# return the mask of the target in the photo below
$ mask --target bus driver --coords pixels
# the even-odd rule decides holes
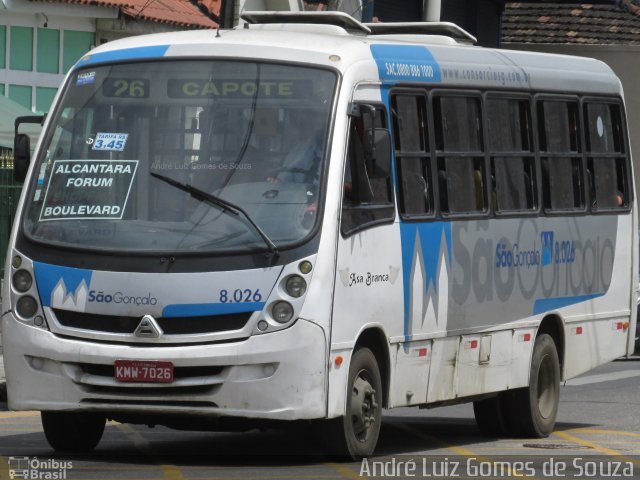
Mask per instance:
[[[283,162],[283,166],[268,180],[275,183],[284,181],[291,182],[318,183],[318,170],[323,152],[320,135],[322,131],[320,127],[318,118],[314,111],[309,109],[293,110],[290,115],[290,122],[294,141]]]

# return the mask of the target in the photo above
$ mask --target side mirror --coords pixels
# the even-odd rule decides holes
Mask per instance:
[[[30,139],[28,135],[18,133],[19,126],[24,123],[33,123],[42,125],[46,116],[42,115],[36,116],[24,116],[16,118],[14,124],[15,128],[14,145],[14,149],[13,153],[14,157],[14,179],[19,182],[23,182],[25,180],[30,161]]]
[[[22,182],[25,180],[30,161],[30,137],[26,134],[16,134],[14,138],[14,147],[13,151],[14,159],[14,179],[18,182]]]

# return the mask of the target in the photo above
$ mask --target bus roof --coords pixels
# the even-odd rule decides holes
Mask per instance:
[[[476,39],[455,25],[446,23],[364,24],[341,12],[312,12],[284,13],[246,12],[242,17],[250,22],[230,30],[203,30],[156,34],[126,38],[102,45],[85,56],[76,64],[76,68],[98,63],[139,59],[201,57],[265,60],[279,62],[297,62],[335,68],[345,75],[353,75],[353,82],[381,82],[387,84],[426,84],[432,86],[455,86],[469,88],[490,88],[569,93],[622,94],[621,82],[605,63],[590,58],[485,48],[471,45]]]

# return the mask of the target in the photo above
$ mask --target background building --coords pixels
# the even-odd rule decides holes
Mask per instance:
[[[67,71],[79,58],[96,45],[121,37],[145,33],[200,28],[215,28],[220,0],[208,0],[202,2],[183,0],[54,0],[45,2],[25,0],[0,0],[0,96],[4,96],[32,111],[42,113],[47,111]]]
[[[636,192],[640,189],[640,83],[637,78],[640,73],[640,6],[628,0],[617,2],[592,2],[588,3],[568,2],[563,3],[527,2],[507,3],[503,16],[501,38],[501,46],[505,48],[582,56],[596,58],[608,64],[621,79],[625,94],[626,110],[629,127],[632,154],[636,152],[634,164]]]

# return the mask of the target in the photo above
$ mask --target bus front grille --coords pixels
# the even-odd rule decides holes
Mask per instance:
[[[165,335],[184,335],[218,333],[243,329],[251,316],[252,312],[233,314],[184,317],[159,318],[155,319]],[[59,324],[64,327],[104,333],[123,334],[133,334],[143,318],[137,317],[93,314],[59,309],[52,309]]]

